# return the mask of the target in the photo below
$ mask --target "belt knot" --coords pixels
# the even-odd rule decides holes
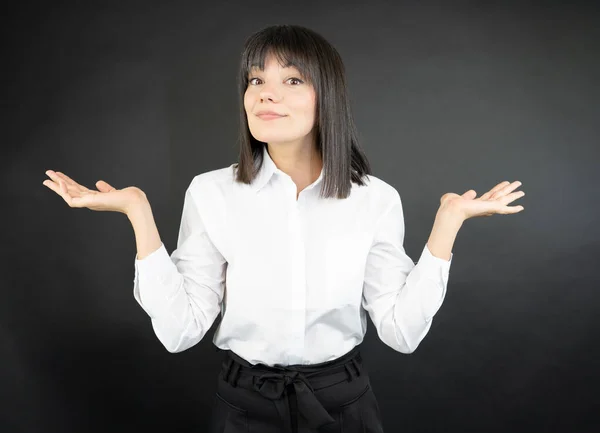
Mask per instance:
[[[257,377],[253,386],[261,395],[273,400],[279,399],[283,394],[286,388],[291,385],[295,387],[297,392],[300,392],[307,388],[312,392],[314,392],[306,377],[298,371],[288,371],[290,372],[276,373],[265,373]]]

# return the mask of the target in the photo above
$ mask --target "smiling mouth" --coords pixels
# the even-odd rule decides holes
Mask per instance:
[[[282,118],[287,116],[276,115],[270,114],[264,114],[262,115],[258,115],[259,118],[263,120],[269,120]]]

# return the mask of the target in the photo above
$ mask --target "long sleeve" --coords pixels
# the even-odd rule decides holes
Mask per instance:
[[[198,343],[210,328],[220,311],[224,293],[226,267],[227,263],[210,239],[198,207],[199,200],[207,199],[197,188],[193,190],[194,180],[185,194],[182,216],[178,239],[177,247],[170,257],[163,245],[142,260],[135,259],[134,297],[150,318],[155,334],[169,352],[180,352],[189,348]]]
[[[431,328],[433,317],[442,305],[446,292],[450,267],[453,256],[447,261],[432,255],[426,244],[416,265],[406,253],[403,246],[405,229],[402,205],[399,194],[396,190],[394,198],[388,211],[384,213],[377,224],[374,240],[368,255],[364,280],[362,306],[369,314],[377,330],[379,338],[387,345],[397,351],[404,353],[413,353]]]

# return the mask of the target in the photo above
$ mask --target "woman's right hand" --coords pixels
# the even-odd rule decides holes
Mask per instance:
[[[140,189],[136,187],[127,187],[120,190],[101,180],[95,183],[98,191],[89,189],[79,184],[63,173],[49,170],[45,172],[51,180],[46,179],[43,183],[45,185],[63,198],[70,207],[75,208],[87,208],[96,211],[113,211],[127,214],[136,205],[146,198],[145,193]]]

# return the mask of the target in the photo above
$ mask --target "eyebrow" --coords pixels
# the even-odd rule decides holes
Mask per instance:
[[[283,73],[288,74],[292,74],[297,75],[300,77],[304,78],[303,74],[296,68],[292,67],[289,67],[290,71],[286,71]],[[264,71],[261,71],[257,68],[252,68],[248,71],[248,75],[252,75],[259,74]]]
[[[296,66],[292,64],[288,64],[287,66],[283,66],[284,69],[293,69],[291,68],[298,70],[298,69]],[[256,64],[252,64],[249,69],[251,71],[258,69],[259,69],[259,65],[255,63]]]

